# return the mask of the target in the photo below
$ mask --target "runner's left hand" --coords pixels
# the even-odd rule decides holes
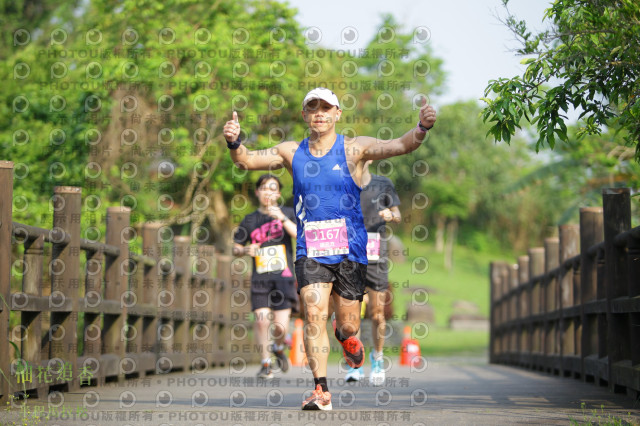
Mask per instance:
[[[420,110],[419,115],[419,119],[422,125],[426,128],[431,128],[436,121],[436,113],[435,109],[431,106],[427,104],[426,96],[423,100],[423,104]]]
[[[386,209],[379,211],[378,213],[381,218],[387,222],[389,222],[393,220],[393,215],[390,209],[386,208]]]
[[[283,222],[287,220],[287,217],[277,205],[273,205],[275,206],[269,206],[267,209],[267,214],[271,217],[277,220],[279,220]]]

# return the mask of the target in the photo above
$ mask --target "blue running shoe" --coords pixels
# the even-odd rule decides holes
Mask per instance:
[[[358,367],[360,368],[350,368],[347,373],[345,377],[346,382],[356,382],[361,380],[364,378],[364,374],[363,367]]]
[[[375,360],[373,354],[373,350],[370,354],[370,358],[372,365],[370,379],[371,384],[375,386],[380,386],[384,384],[385,378],[384,359]]]

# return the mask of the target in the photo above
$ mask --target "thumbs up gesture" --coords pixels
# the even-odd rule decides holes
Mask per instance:
[[[227,142],[233,143],[238,140],[240,133],[240,126],[238,120],[238,116],[236,111],[233,112],[232,120],[226,122],[223,128],[223,134]]]
[[[420,110],[419,114],[419,118],[421,125],[427,129],[431,129],[436,121],[436,112],[434,108],[427,103],[427,99],[423,97],[423,104]]]

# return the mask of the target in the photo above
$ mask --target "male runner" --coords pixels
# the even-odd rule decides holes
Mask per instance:
[[[346,362],[352,367],[360,367],[364,361],[364,348],[355,335],[360,328],[360,305],[363,295],[367,261],[366,254],[367,235],[360,208],[361,179],[365,162],[409,153],[418,148],[436,119],[435,110],[424,102],[419,112],[419,123],[399,138],[384,140],[363,136],[348,138],[336,133],[335,126],[342,112],[336,94],[325,88],[316,88],[307,93],[302,104],[302,117],[309,127],[311,136],[300,142],[285,141],[269,149],[250,151],[239,141],[240,125],[235,110],[232,119],[225,124],[223,131],[233,161],[239,168],[252,170],[261,169],[272,170],[285,167],[293,177],[295,210],[297,222],[297,243],[295,268],[304,309],[306,323],[304,336],[306,353],[314,378],[315,390],[302,404],[302,410],[332,410],[331,395],[328,390],[326,374],[329,344],[326,328],[329,298],[333,299],[336,315],[335,335],[342,345]]]
[[[261,355],[261,368],[258,373],[258,378],[269,379],[273,377],[270,349],[274,353],[279,370],[286,372],[289,367],[289,361],[284,352],[284,342],[290,321],[291,301],[297,298],[292,270],[292,254],[293,248],[291,238],[296,236],[295,216],[291,207],[278,207],[278,200],[281,195],[281,183],[277,177],[269,174],[264,174],[257,179],[255,192],[260,208],[244,217],[233,236],[234,241],[233,254],[237,256],[249,255],[253,257],[251,283],[251,303],[255,318],[254,327],[255,338]],[[269,328],[273,325],[273,347],[269,347]]]
[[[383,352],[386,322],[384,312],[387,291],[389,287],[388,274],[387,222],[399,223],[401,219],[401,214],[398,208],[400,201],[393,184],[387,177],[376,175],[369,172],[370,159],[364,165],[362,178],[361,207],[368,236],[368,244],[367,248],[368,264],[366,276],[366,284],[368,299],[367,303],[372,323],[372,334],[374,345],[374,350],[370,352],[371,367],[370,382],[377,387],[385,382],[385,372],[383,364]],[[345,377],[346,381],[360,381],[364,376],[363,367],[355,368],[351,367]]]

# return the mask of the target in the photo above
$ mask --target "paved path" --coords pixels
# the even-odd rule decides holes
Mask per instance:
[[[190,374],[177,373],[128,380],[121,385],[113,383],[100,388],[83,388],[81,392],[53,395],[50,402],[63,414],[59,417],[39,424],[82,425],[200,425],[223,424],[254,425],[341,425],[458,424],[462,425],[531,424],[570,424],[571,420],[599,422],[616,419],[640,425],[640,405],[625,395],[611,394],[604,388],[569,378],[562,378],[515,368],[487,364],[484,358],[439,358],[429,359],[426,368],[416,369],[395,365],[389,371],[385,387],[373,387],[366,381],[356,384],[344,383],[340,365],[330,366],[330,388],[334,410],[330,412],[300,411],[300,403],[313,386],[310,373],[297,366],[272,380],[258,381],[253,377],[258,368],[252,365],[244,372],[234,372],[221,368]],[[0,411],[0,422],[22,424],[20,409],[8,411]],[[27,403],[28,410],[46,409],[47,402],[32,400]],[[37,424],[31,419],[27,419],[27,425]],[[590,409],[597,409],[598,413],[593,415]]]

